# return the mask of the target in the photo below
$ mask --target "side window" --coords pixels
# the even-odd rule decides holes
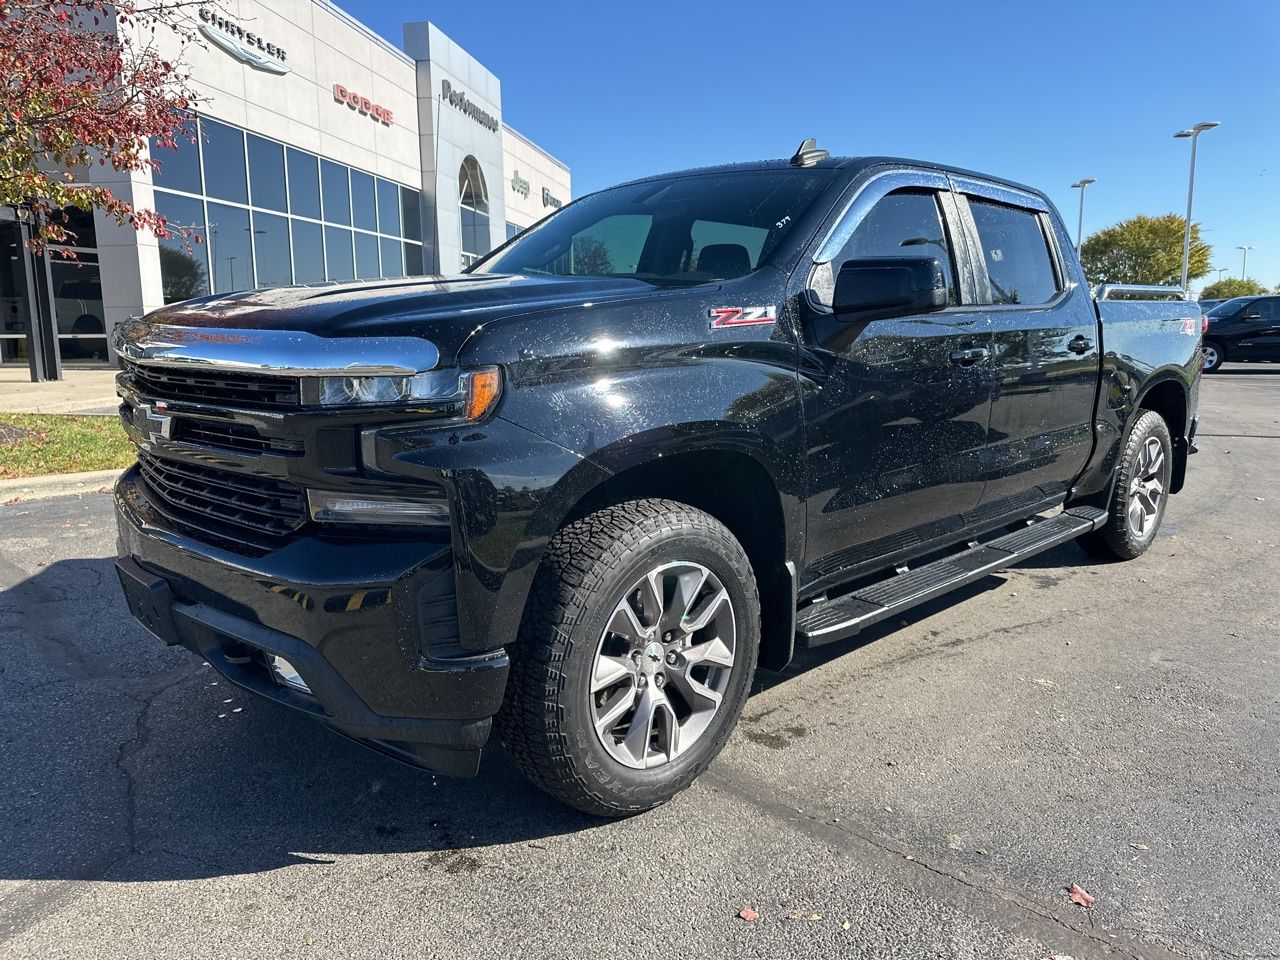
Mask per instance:
[[[943,224],[935,191],[910,190],[891,193],[880,199],[859,224],[834,264],[837,270],[843,261],[860,258],[916,256],[935,256],[941,261],[946,278],[949,305],[957,304],[955,276],[950,242]]]
[[[970,197],[970,206],[985,260],[991,288],[992,302],[998,304],[1043,304],[1054,298],[1059,291],[1059,285],[1038,213]]]
[[[1274,299],[1265,299],[1258,302],[1255,306],[1257,311],[1260,315],[1261,320],[1265,322],[1273,322],[1280,321],[1280,300]]]

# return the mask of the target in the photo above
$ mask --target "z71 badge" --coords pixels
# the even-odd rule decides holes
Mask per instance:
[[[720,328],[762,324],[772,324],[776,322],[776,310],[774,306],[758,306],[754,307],[735,307],[713,308],[709,310],[711,328]]]

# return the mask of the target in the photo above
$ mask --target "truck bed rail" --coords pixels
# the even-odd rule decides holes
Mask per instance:
[[[1185,291],[1180,287],[1175,286],[1132,284],[1102,284],[1094,289],[1094,299],[1099,301],[1111,299],[1131,299],[1154,300],[1173,299],[1184,301],[1189,299]]]

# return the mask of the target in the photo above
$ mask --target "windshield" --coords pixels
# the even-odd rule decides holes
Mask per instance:
[[[832,179],[832,170],[785,168],[680,177],[619,186],[580,199],[526,232],[478,264],[473,272],[590,277],[627,277],[663,285],[692,285],[742,276],[758,268]]]
[[[1223,317],[1231,315],[1235,313],[1254,298],[1250,297],[1238,297],[1223,302],[1209,311],[1207,316],[1214,317]]]

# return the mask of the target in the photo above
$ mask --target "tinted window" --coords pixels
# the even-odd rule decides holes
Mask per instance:
[[[379,241],[376,236],[359,232],[355,232],[355,267],[356,277],[360,279],[368,279],[377,278],[381,275],[379,265]]]
[[[318,219],[320,215],[319,175],[315,156],[289,148],[287,152],[290,209],[293,214]]]
[[[288,221],[285,217],[257,212],[252,214],[255,260],[257,271],[257,285],[261,287],[287,285],[292,282]]]
[[[248,152],[251,198],[254,205],[283,212],[287,210],[284,170],[284,147],[280,144],[248,133]]]
[[[1037,213],[971,198],[970,203],[990,281],[992,302],[999,304],[1041,304],[1050,300],[1058,293],[1058,284],[1046,240]]]
[[[321,225],[304,221],[292,220],[291,225],[295,283],[311,283],[323,281],[325,277],[325,268],[322,230]]]
[[[1255,313],[1259,314],[1262,321],[1273,322],[1271,321],[1280,320],[1280,301],[1268,298],[1257,301],[1251,305],[1247,313]]]
[[[176,146],[172,148],[157,146],[155,138],[150,139],[150,158],[158,164],[152,175],[154,186],[198,194],[202,192],[199,165],[199,149],[198,144],[187,139],[179,132],[175,137]]]
[[[420,192],[401,187],[401,197],[403,236],[407,239],[420,241],[422,237],[420,209]]]
[[[1228,317],[1233,315],[1253,299],[1246,297],[1244,298],[1234,298],[1223,302],[1209,311],[1208,316],[1216,318]]]
[[[405,266],[404,272],[406,276],[420,276],[424,273],[423,248],[421,244],[405,242],[404,246]]]
[[[249,213],[246,209],[210,202],[208,206],[208,217],[209,253],[213,279],[213,292],[220,293],[246,289],[254,286],[252,253],[250,243]]]
[[[186,229],[192,231],[192,237],[187,241],[178,236],[158,240],[163,297],[166,304],[208,294],[209,291],[203,203],[198,200],[157,191],[155,195],[155,208],[160,215],[165,217],[171,232]]]
[[[832,179],[831,170],[786,168],[699,175],[629,184],[605,190],[570,204],[524,232],[480,267],[481,271],[567,275],[630,275],[654,284],[692,285],[746,272],[762,263]],[[739,228],[708,256],[709,242],[696,260],[690,243],[695,223],[705,224],[698,229],[710,238],[710,224],[720,231]]]
[[[929,191],[904,191],[889,194],[877,202],[861,221],[838,258],[837,268],[844,260],[877,257],[933,256],[941,262],[946,279],[949,304],[955,304],[957,300],[950,244],[940,216],[936,195]]]
[[[214,121],[203,119],[199,122],[204,141],[202,147],[205,191],[208,196],[240,203],[248,203],[244,135],[241,131]]]
[[[327,226],[324,228],[327,276],[328,280],[347,281],[354,279],[354,266],[352,242],[352,231],[344,228]]]
[[[348,180],[348,168],[328,160],[321,160],[324,220],[335,223],[350,224],[351,220],[350,199]]]
[[[400,220],[400,203],[398,186],[393,183],[379,179],[377,183],[377,204],[379,225],[378,230],[385,234],[399,236],[401,231]]]
[[[740,263],[745,262],[752,269],[758,265],[759,257],[768,236],[768,230],[763,227],[700,220],[692,222],[690,234],[692,242],[691,259],[695,270],[724,276],[724,270],[717,271],[714,267],[730,265],[726,258],[736,258]],[[712,248],[705,266],[712,269],[704,269],[702,253],[708,247]],[[738,249],[731,251],[723,250],[726,244]]]
[[[373,231],[377,231],[377,214],[373,176],[352,169],[351,174],[351,190],[354,226]]]

